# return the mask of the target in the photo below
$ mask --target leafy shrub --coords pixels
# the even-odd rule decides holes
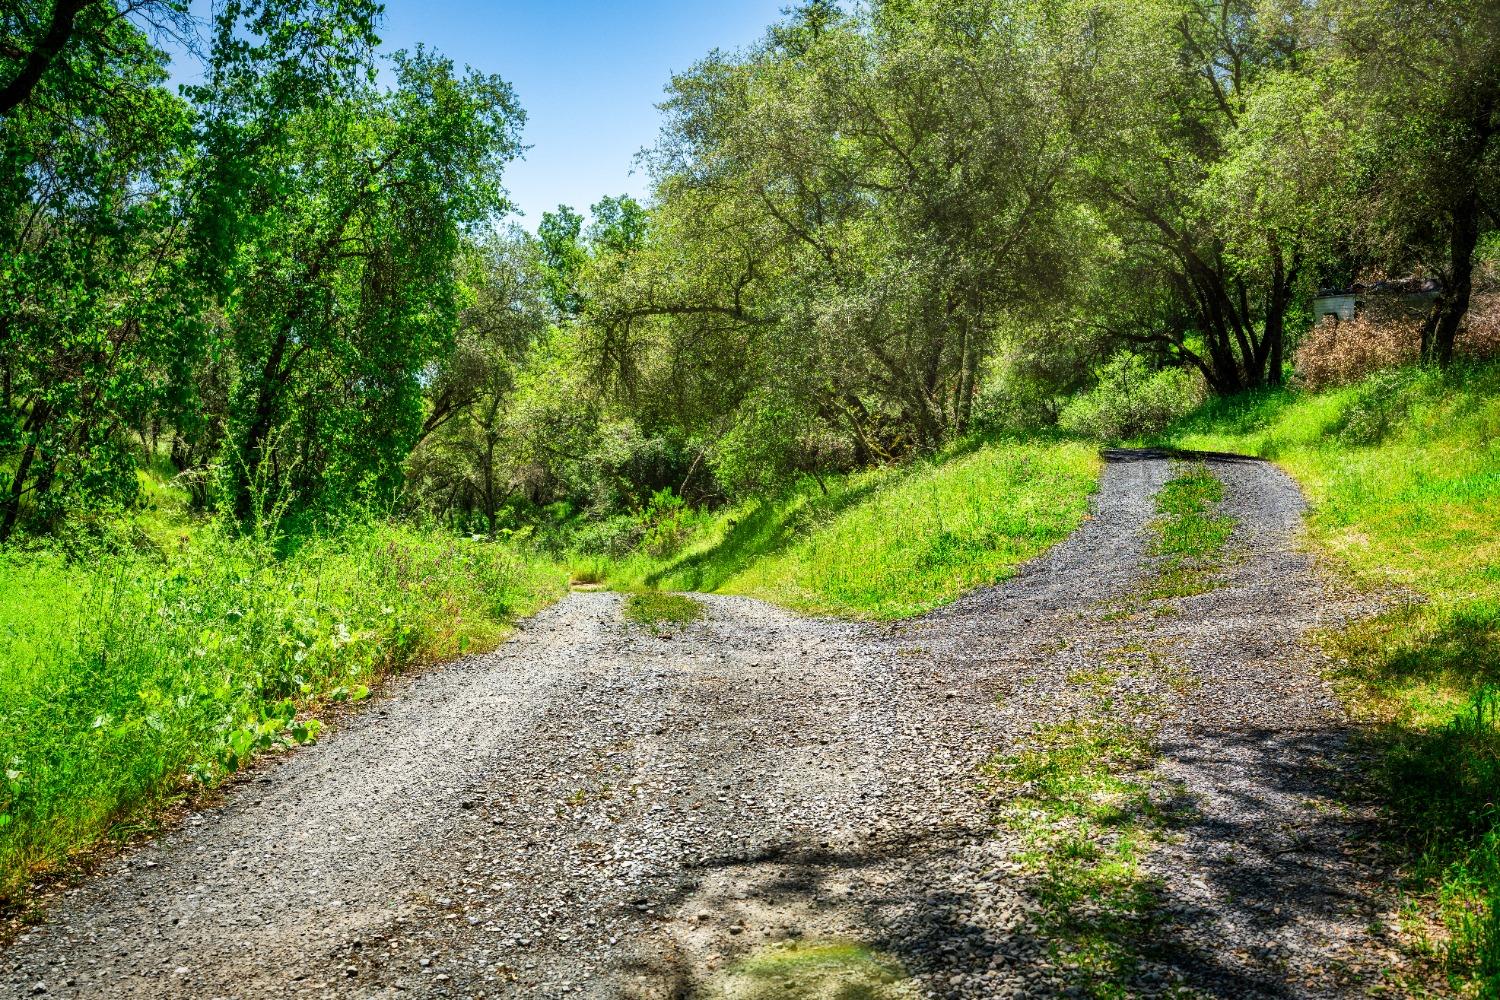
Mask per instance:
[[[1039,431],[1056,425],[1060,415],[1059,399],[1048,385],[1017,372],[1006,372],[1004,376],[985,384],[976,398],[972,420],[972,431],[981,434]]]
[[[656,491],[648,504],[643,516],[644,529],[642,543],[648,554],[654,558],[664,558],[676,552],[685,541],[690,531],[689,514],[684,501],[669,489]]]
[[[1092,390],[1074,397],[1064,408],[1059,417],[1059,426],[1069,432],[1104,441],[1135,438],[1159,432],[1197,406],[1203,399],[1205,388],[1199,376],[1183,369],[1166,369],[1150,373],[1137,357],[1121,354],[1106,364],[1097,384]]]
[[[709,453],[714,478],[727,496],[733,500],[784,497],[805,476],[850,471],[856,464],[852,445],[846,434],[835,432],[799,406],[769,393],[757,393],[748,398],[736,413],[734,423],[714,443]]]

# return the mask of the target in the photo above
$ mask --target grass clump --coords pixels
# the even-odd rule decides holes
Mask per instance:
[[[140,828],[158,806],[198,786],[214,784],[258,752],[315,737],[317,726],[309,717],[323,702],[361,699],[382,674],[497,644],[511,618],[534,609],[564,588],[563,574],[506,548],[386,524],[355,528],[335,537],[309,540],[284,557],[253,541],[229,538],[201,524],[172,551],[117,548],[85,558],[49,550],[0,552],[0,835],[0,899],[16,900],[37,874],[66,863],[79,850]]]
[[[1001,442],[980,445],[901,468],[859,473],[827,485],[827,493],[809,483],[806,489],[782,500],[734,508],[699,530],[676,555],[655,559],[644,554],[618,562],[609,576],[613,582],[754,596],[807,612],[877,619],[908,617],[947,603],[971,588],[996,583],[1073,531],[1082,522],[1097,482],[1098,458],[1092,447],[1074,443]]]
[[[673,625],[682,626],[699,619],[705,613],[701,603],[685,595],[646,590],[630,594],[626,597],[623,608],[625,616],[633,622],[658,633]]]
[[[1392,818],[1393,843],[1405,857],[1415,904],[1425,915],[1415,946],[1458,993],[1500,996],[1500,768],[1500,728],[1493,708],[1500,680],[1500,366],[1489,364],[1442,372],[1414,367],[1388,370],[1350,386],[1315,394],[1283,390],[1212,402],[1171,430],[1162,443],[1184,448],[1237,451],[1274,459],[1297,479],[1313,504],[1307,519],[1309,536],[1359,583],[1392,594],[1397,604],[1388,613],[1326,637],[1352,705],[1375,724],[1371,737],[1379,781]]]
[[[1127,996],[1126,987],[1150,941],[1159,905],[1159,887],[1140,869],[1140,858],[1158,836],[1162,818],[1151,798],[1149,784],[1155,757],[1150,745],[1150,726],[1111,713],[1108,699],[1101,699],[1101,711],[1043,728],[1022,751],[992,760],[985,770],[988,780],[1005,801],[997,820],[1022,838],[1017,860],[1030,871],[1029,889],[1039,905],[1040,928],[1057,963],[1069,973],[1081,995],[1104,997]]]
[[[813,941],[788,943],[758,949],[734,964],[716,979],[707,995],[744,1000],[891,1000],[917,997],[917,993],[899,962],[856,942],[842,941]]]
[[[1234,519],[1214,514],[1214,510],[1224,497],[1223,483],[1200,463],[1179,468],[1178,474],[1163,486],[1156,499],[1156,508],[1162,516],[1153,523],[1152,554],[1174,561],[1202,561],[1218,556],[1234,530]]]

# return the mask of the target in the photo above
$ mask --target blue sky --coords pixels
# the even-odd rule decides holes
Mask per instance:
[[[534,229],[542,212],[564,202],[581,211],[604,194],[646,195],[648,182],[642,171],[632,172],[634,153],[655,140],[659,118],[655,107],[672,72],[686,69],[713,48],[733,49],[756,41],[790,0],[666,0],[546,2],[539,0],[388,0],[382,36],[388,49],[409,48],[424,42],[460,63],[498,74],[511,83],[528,115],[524,141],[533,148],[507,172],[507,185],[528,229]],[[197,67],[174,67],[174,76],[183,81],[198,76]],[[208,14],[208,3],[195,0],[194,13]]]

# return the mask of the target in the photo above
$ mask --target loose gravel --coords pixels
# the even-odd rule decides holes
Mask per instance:
[[[846,996],[988,998],[1082,995],[1038,917],[1034,880],[980,775],[980,766],[1085,704],[1079,673],[1110,664],[1118,693],[1149,695],[1157,761],[1151,777],[1181,819],[1140,862],[1162,905],[1123,993],[1140,996],[1342,997],[1366,994],[1396,960],[1368,816],[1348,783],[1358,769],[1343,717],[1305,633],[1369,611],[1366,600],[1331,587],[1295,542],[1303,506],[1295,486],[1271,465],[1228,457],[1209,458],[1238,528],[1210,593],[1140,606],[1130,602],[1153,570],[1147,547],[1154,494],[1172,473],[1170,457],[1154,452],[1111,452],[1093,515],[1071,539],[1009,580],[921,619],[889,627],[807,619],[749,600],[704,595],[705,618],[661,636],[626,623],[617,594],[577,593],[527,622],[501,649],[410,677],[320,741],[231,789],[223,800],[53,902],[45,919],[0,954],[0,989],[22,997],[797,997],[796,986],[738,975],[744,956],[784,954],[785,942],[858,941],[906,971],[896,981],[860,985]],[[1120,650],[1144,650],[1137,670]]]

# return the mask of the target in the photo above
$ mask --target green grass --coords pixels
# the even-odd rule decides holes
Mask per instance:
[[[1200,561],[1218,556],[1234,529],[1233,519],[1215,514],[1215,508],[1224,498],[1223,484],[1203,465],[1189,465],[1165,484],[1156,498],[1156,508],[1162,516],[1153,523],[1152,555],[1164,557],[1171,562]]]
[[[1436,928],[1416,936],[1414,946],[1459,992],[1500,997],[1500,732],[1493,707],[1500,682],[1500,366],[1494,364],[1442,373],[1410,368],[1381,373],[1357,385],[1320,394],[1278,391],[1213,402],[1175,427],[1161,443],[1183,448],[1237,451],[1273,459],[1297,479],[1313,504],[1307,520],[1309,539],[1359,584],[1391,593],[1396,606],[1382,617],[1326,637],[1327,646],[1342,663],[1340,674],[1351,704],[1374,724],[1373,748],[1380,763],[1377,776],[1389,805],[1396,843],[1411,873],[1415,907],[1427,918],[1410,924]]]
[[[759,948],[718,974],[703,995],[736,1000],[891,1000],[918,996],[898,961],[858,943],[847,941],[811,941],[785,943]]]
[[[623,608],[625,616],[632,621],[655,632],[659,632],[673,625],[682,626],[701,618],[704,612],[702,605],[697,601],[687,596],[656,591],[643,591],[627,595]]]
[[[502,547],[389,526],[352,529],[339,537],[311,540],[283,559],[251,541],[227,539],[203,524],[171,534],[157,521],[139,532],[142,551],[122,546],[84,558],[47,551],[0,551],[0,900],[18,901],[37,874],[65,865],[79,852],[149,825],[156,808],[198,787],[216,783],[256,753],[312,738],[318,728],[309,718],[325,702],[360,699],[384,673],[497,644],[510,621],[563,591],[564,574]],[[170,539],[165,551],[149,544],[153,533]]]
[[[1158,921],[1159,889],[1141,868],[1140,858],[1160,836],[1162,817],[1149,792],[1155,755],[1150,745],[1150,728],[1139,719],[1124,717],[1108,697],[1098,696],[1099,711],[1040,729],[1023,751],[994,759],[985,769],[989,786],[1006,797],[997,820],[1019,837],[1020,849],[1014,859],[1031,874],[1026,883],[1039,908],[1038,921],[1054,961],[1068,974],[1078,995],[1121,998]]]
[[[827,495],[813,485],[782,501],[738,507],[713,519],[693,535],[676,555],[657,558],[639,555],[617,562],[608,573],[611,584],[642,584],[680,591],[714,591],[758,597],[801,611],[874,619],[903,618],[935,608],[978,586],[995,583],[1072,532],[1083,521],[1097,478],[1099,460],[1092,447],[1076,443],[1000,443],[982,445],[902,468],[861,473],[830,483]]]

